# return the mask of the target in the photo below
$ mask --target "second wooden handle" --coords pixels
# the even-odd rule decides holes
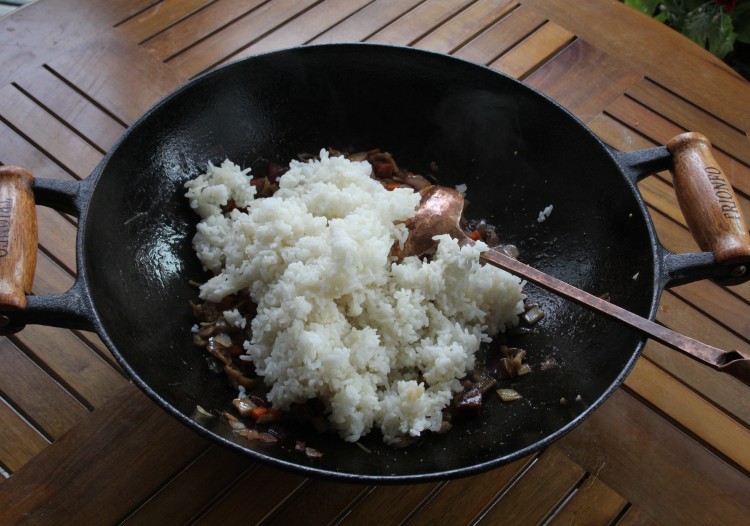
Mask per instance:
[[[26,296],[31,290],[36,265],[37,247],[37,227],[35,203],[32,189],[33,177],[29,171],[15,166],[0,166],[0,310],[14,310],[26,308]]]
[[[750,262],[750,234],[737,198],[728,179],[714,158],[710,143],[706,137],[697,133],[684,133],[667,142],[667,149],[672,153],[674,160],[672,172],[674,180],[674,187],[680,207],[692,234],[702,250],[713,252],[719,263],[733,265]]]

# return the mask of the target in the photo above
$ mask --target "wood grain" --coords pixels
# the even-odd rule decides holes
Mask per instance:
[[[0,171],[0,310],[18,310],[25,309],[27,304],[26,295],[31,292],[36,266],[38,240],[37,235],[37,224],[34,197],[32,190],[33,176],[28,170],[15,166],[1,166]]]
[[[630,69],[613,56],[605,54],[599,49],[582,40],[578,39],[525,79],[529,85],[541,91],[564,106],[586,123],[596,116],[626,89],[641,78],[641,74]],[[579,88],[584,82],[588,88],[584,90]]]
[[[729,180],[714,157],[710,141],[703,135],[692,132],[678,135],[667,142],[667,147],[673,158],[671,171],[676,196],[691,233],[702,250],[714,253],[717,261],[727,265],[737,265],[750,260],[750,234],[741,208]]]
[[[10,406],[7,401],[0,397],[0,465],[12,473],[21,468],[37,455],[45,450],[48,445],[48,441]],[[4,484],[2,489],[4,492],[6,488]]]
[[[58,75],[69,83],[74,85],[91,100],[123,124],[130,124],[139,117],[149,108],[169,93],[184,83],[186,79],[156,59],[142,48],[132,45],[129,40],[118,32],[114,31],[98,36],[86,44],[74,49],[70,53],[59,56],[47,64]],[[108,82],[102,82],[102,78],[106,78]]]
[[[305,18],[296,18],[266,35],[261,39],[249,45],[223,62],[238,60],[252,55],[280,49],[293,47],[307,43],[326,30],[331,24],[335,24],[345,19],[368,4],[370,0],[328,0],[310,8],[305,14]]]
[[[0,18],[0,49],[13,51],[0,54],[0,86],[4,86],[20,76],[25,72],[38,67],[77,46],[87,45],[92,36],[141,11],[155,0],[111,0],[100,3],[93,9],[86,0],[57,0],[54,2],[32,3],[17,11],[11,16]]]
[[[442,487],[445,483],[425,483],[403,486],[375,486],[351,507],[344,511],[344,515],[341,519],[341,524],[353,526],[374,524],[404,524],[408,517],[414,514],[415,509],[420,509],[423,502]]]
[[[593,473],[628,501],[637,504],[641,512],[662,523],[683,524],[741,524],[750,514],[750,502],[746,497],[750,489],[750,480],[731,466],[724,463],[710,452],[622,390],[618,390],[599,410],[595,412],[580,426],[560,441],[559,445],[569,458]]]
[[[434,31],[417,40],[413,45],[415,47],[443,53],[452,53],[498,20],[506,16],[517,5],[511,0],[480,0],[455,16]]]
[[[541,523],[574,490],[585,474],[585,470],[566,456],[561,450],[554,446],[547,449],[528,470],[526,474],[506,492],[481,516],[479,524],[497,524],[501,522],[511,524],[522,522],[533,523]]]
[[[143,42],[143,47],[161,61],[167,61],[199,41],[220,30],[234,20],[242,17],[262,4],[265,0],[218,0],[211,3],[204,8]]]
[[[552,526],[565,526],[579,524],[599,525],[620,524],[617,520],[628,504],[625,499],[595,476],[588,477],[556,514],[551,518],[548,524]]]
[[[123,520],[122,525],[143,525],[162,524],[166,521],[175,524],[185,524],[200,516],[227,492],[240,484],[242,476],[255,467],[255,463],[247,457],[227,448],[213,445],[201,453],[197,458],[182,469],[174,478],[170,480],[131,514]],[[245,519],[251,514],[244,502],[237,506],[246,512]],[[229,501],[224,505],[233,506]]]
[[[211,4],[213,0],[162,0],[162,1],[142,11],[136,15],[117,25],[118,30],[136,43],[140,43],[161,32],[204,7]]]
[[[455,55],[466,60],[486,65],[491,63],[545,23],[545,18],[536,12],[514,4],[512,10],[497,22],[456,50]]]
[[[453,480],[448,482],[431,496],[429,500],[408,523],[413,525],[442,523],[449,524],[468,524],[482,513],[488,502],[491,502],[500,495],[533,463],[538,459],[533,455],[488,472],[468,478]]]
[[[59,524],[59,518],[64,516],[68,524],[112,524],[126,514],[131,507],[152,492],[187,461],[197,456],[206,446],[205,442],[153,404],[133,384],[126,384],[120,391],[109,399],[106,405],[96,411],[86,420],[28,462],[3,484],[0,494],[0,524]],[[91,483],[96,484],[96,491],[91,491]],[[120,462],[124,458],[129,459],[127,463]]]
[[[308,482],[305,478],[263,465],[259,465],[230,487],[226,495],[202,515],[196,523],[207,526],[248,521],[248,510],[251,510],[252,519],[257,523],[271,514],[284,503],[289,496],[294,494]],[[305,517],[310,514],[306,510]],[[262,480],[262,484],[257,483]]]
[[[234,20],[219,32],[213,33],[167,62],[172,69],[184,77],[189,78],[207,70],[228,59],[244,48],[260,38],[265,34],[282,25],[289,19],[293,18],[316,3],[312,0],[281,0],[262,4],[256,9],[245,15]]]
[[[506,53],[490,64],[492,68],[497,69],[515,78],[523,79],[542,66],[551,57],[562,50],[574,40],[574,35],[560,26],[551,22],[547,22]]]
[[[337,24],[329,28],[314,39],[309,43],[316,44],[343,42],[354,42],[363,41],[382,28],[388,25],[405,13],[411,10],[424,0],[375,0],[368,5]]]
[[[0,394],[15,401],[17,408],[45,434],[53,439],[59,438],[89,413],[85,407],[40,367],[7,339],[2,339],[0,343]]]
[[[6,122],[26,138],[27,142],[31,137],[34,145],[57,163],[67,172],[79,178],[84,178],[90,174],[98,163],[103,154],[64,123],[54,118],[50,118],[50,114],[25,95],[14,86],[9,85],[0,89],[0,110]]]
[[[464,0],[426,0],[387,26],[367,38],[367,42],[378,43],[407,45],[415,42],[435,28],[466,8],[471,2]]]
[[[102,153],[108,151],[124,130],[123,126],[91,101],[87,99],[75,88],[58,77],[50,70],[42,67],[30,71],[15,82],[16,86],[52,115],[66,123],[76,132]]]
[[[558,24],[566,28],[588,42],[595,42],[600,52],[609,56],[617,56],[632,68],[653,79],[662,85],[671,86],[672,91],[702,107],[710,108],[713,114],[742,130],[750,130],[750,98],[717,96],[717,93],[742,93],[748,91],[747,81],[712,54],[698,46],[687,45],[686,37],[675,31],[666,31],[660,23],[620,2],[612,1],[592,2],[584,9],[572,10],[563,2],[550,2],[546,0],[521,0],[522,4],[537,10]],[[695,76],[696,67],[706,71],[707,75]]]

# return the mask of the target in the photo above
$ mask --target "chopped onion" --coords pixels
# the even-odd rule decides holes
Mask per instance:
[[[514,389],[504,388],[497,391],[498,395],[503,402],[509,402],[519,400],[523,397]]]
[[[529,309],[524,312],[521,316],[524,321],[530,325],[532,325],[538,322],[544,318],[545,314],[538,305],[532,305]]]
[[[258,408],[255,404],[251,402],[249,398],[237,398],[232,401],[235,407],[241,416],[249,416],[252,410]]]
[[[315,449],[310,447],[306,447],[305,449],[305,453],[308,458],[322,458],[323,454],[319,451]]]

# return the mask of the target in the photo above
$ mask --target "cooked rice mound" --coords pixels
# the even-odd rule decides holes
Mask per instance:
[[[207,172],[186,184],[191,207],[201,216],[193,243],[200,262],[215,275],[200,287],[200,298],[216,302],[233,293],[247,289],[258,308],[251,325],[252,338],[244,348],[270,389],[267,399],[280,410],[316,397],[325,403],[330,424],[346,441],[355,441],[377,426],[388,443],[400,436],[440,430],[443,410],[461,388],[460,380],[474,367],[475,354],[481,343],[516,323],[523,310],[522,281],[495,267],[480,265],[479,254],[487,245],[461,246],[447,235],[440,237],[436,254],[427,261],[412,256],[397,264],[389,254],[394,243],[404,241],[409,234],[402,222],[413,215],[420,196],[410,189],[387,190],[371,176],[371,164],[333,156],[323,149],[319,160],[290,163],[290,170],[279,179],[279,190],[271,197],[255,199],[249,173],[227,160],[220,167],[209,165]],[[223,215],[222,207],[232,199],[241,207]]]

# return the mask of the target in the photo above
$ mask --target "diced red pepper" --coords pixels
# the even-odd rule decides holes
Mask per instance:
[[[249,413],[249,415],[252,419],[257,421],[261,416],[266,414],[269,412],[269,408],[260,406],[253,408]]]
[[[482,235],[478,230],[474,230],[474,231],[470,233],[468,237],[473,240],[476,241],[478,241],[482,239]]]

